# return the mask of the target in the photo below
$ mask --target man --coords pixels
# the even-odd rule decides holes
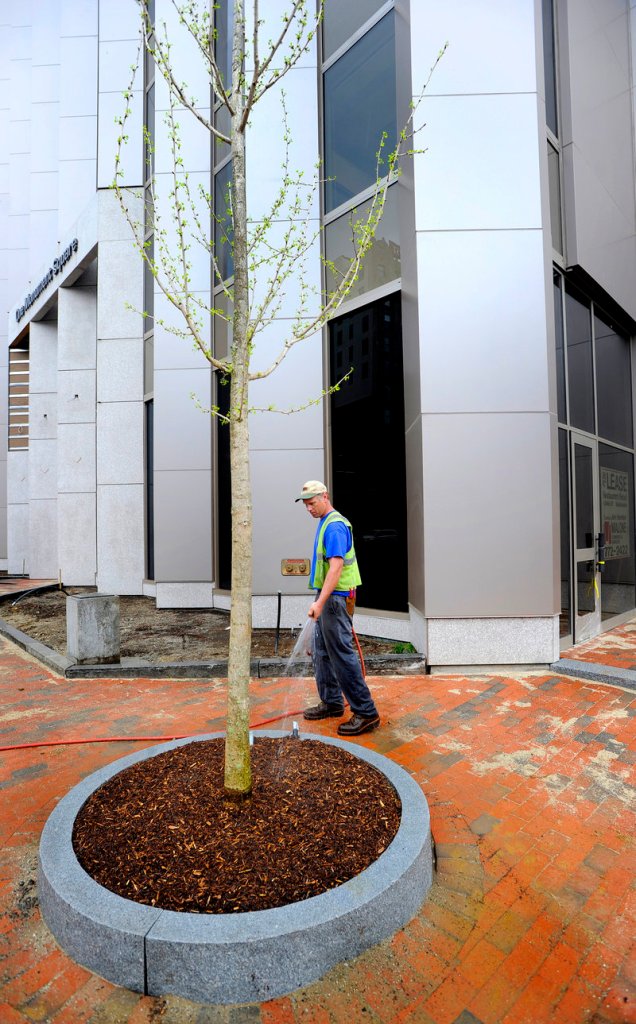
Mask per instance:
[[[307,614],[316,621],[314,636],[314,667],[320,703],[305,710],[304,718],[311,721],[344,715],[344,698],[348,701],[352,714],[349,720],[340,724],[337,731],[340,736],[354,736],[377,728],[381,721],[362,673],[359,657],[354,648],[352,620],[347,609],[347,597],[361,582],[355,554],[351,524],[333,508],[325,484],[319,481],[309,481],[304,484],[300,495],[295,500],[302,501],[312,517],[319,521],[315,539],[309,587],[316,590],[316,597]]]

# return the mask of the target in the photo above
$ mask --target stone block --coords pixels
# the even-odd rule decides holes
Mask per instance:
[[[107,664],[118,663],[120,656],[120,619],[119,600],[117,596],[101,594],[69,595],[66,603],[67,625],[67,653],[76,663]]]

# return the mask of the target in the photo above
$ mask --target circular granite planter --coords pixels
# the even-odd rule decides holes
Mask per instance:
[[[72,844],[73,823],[82,805],[98,787],[130,765],[194,740],[173,741],[125,757],[87,777],[63,798],[48,819],[41,838],[39,856],[39,899],[43,917],[62,948],[81,964],[114,983],[150,995],[174,994],[199,1002],[222,1004],[261,1001],[283,995],[320,977],[335,964],[353,957],[397,931],[417,912],[432,882],[432,852],[428,804],[418,785],[402,768],[373,751],[338,739],[305,734],[299,739],[314,739],[343,748],[377,768],[394,786],[402,803],[401,823],[393,842],[375,862],[349,882],[318,896],[280,908],[227,915],[207,915],[169,911],[138,904],[106,890],[87,874],[76,859]],[[264,731],[256,734],[274,738],[290,734],[278,731]],[[215,738],[224,734],[216,733],[195,740]]]

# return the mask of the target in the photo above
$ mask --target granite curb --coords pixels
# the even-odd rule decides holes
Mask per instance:
[[[93,678],[97,679],[114,678],[226,678],[228,673],[228,659],[202,661],[153,663],[141,659],[123,658],[121,662],[113,664],[79,664],[19,630],[0,618],[0,633],[51,669],[68,678]],[[423,673],[425,666],[422,654],[372,654],[364,658],[369,675]],[[311,659],[295,659],[290,671],[289,659],[279,658],[261,658],[251,660],[250,671],[252,678],[270,678],[280,676],[306,677],[314,675]]]
[[[284,995],[318,978],[337,963],[352,958],[400,929],[416,914],[432,883],[433,865],[429,808],[422,790],[403,768],[372,750],[335,738],[303,733],[300,740],[313,739],[343,748],[379,769],[395,788],[402,803],[402,821],[394,840],[377,861],[355,878],[319,896],[280,908],[232,915],[183,914],[140,905],[107,891],[87,875],[77,861],[72,844],[73,822],[83,803],[100,785],[132,764],[187,743],[192,739],[172,741],[124,757],[84,779],[61,800],[46,822],[40,842],[38,888],[42,916],[58,942],[78,962],[118,985],[151,995],[173,994],[201,1002],[224,1004],[261,1001]],[[259,731],[255,736],[278,737],[290,734],[279,731]],[[195,742],[225,735],[215,733],[196,738]]]
[[[636,690],[636,671],[594,662],[590,662],[574,659],[560,659],[550,665],[550,670],[558,674],[572,676],[583,679],[587,679],[609,685],[619,686],[627,689]]]

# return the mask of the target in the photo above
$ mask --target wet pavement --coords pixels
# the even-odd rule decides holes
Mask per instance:
[[[225,699],[224,680],[64,679],[6,640],[0,638],[0,744],[3,748],[0,764],[2,867],[0,878],[0,1023],[172,1024],[358,1024],[566,1024],[636,1022],[636,693],[549,670],[509,674],[376,677],[369,680],[383,722],[380,730],[356,740],[401,764],[421,785],[429,802],[437,855],[437,873],[431,893],[416,917],[391,939],[288,996],[267,1003],[226,1007],[208,1006],[173,997],[151,998],[116,987],[72,962],[57,945],[39,915],[35,878],[39,836],[50,811],[75,783],[98,768],[159,738],[222,730]],[[290,727],[314,696],[313,680],[272,678],[253,681],[253,725],[281,716],[280,728]],[[636,621],[566,653],[563,657],[630,670],[636,663]],[[337,720],[311,724],[311,732],[334,733]]]

